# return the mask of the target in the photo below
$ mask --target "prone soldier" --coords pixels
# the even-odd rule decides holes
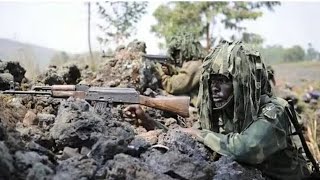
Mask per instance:
[[[199,117],[199,121],[195,124],[193,128],[180,128],[181,131],[188,133],[204,144],[215,152],[221,155],[228,156],[239,162],[255,167],[262,171],[263,175],[269,178],[276,179],[303,179],[310,176],[310,170],[306,160],[293,142],[292,138],[295,133],[292,133],[291,124],[294,124],[297,133],[301,138],[301,132],[297,122],[295,112],[289,105],[286,100],[277,97],[272,93],[270,83],[268,79],[266,67],[260,57],[259,52],[247,48],[240,42],[235,42],[231,43],[223,41],[205,58],[202,67],[202,73],[200,81],[198,109]],[[150,119],[138,105],[133,106],[129,106],[125,109],[125,113],[129,116],[133,115],[151,126]],[[315,161],[309,156],[316,173],[319,173],[319,168]],[[306,142],[302,137],[300,142]]]

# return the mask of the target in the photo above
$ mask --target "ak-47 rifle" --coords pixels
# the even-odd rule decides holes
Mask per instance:
[[[307,158],[309,159],[312,164],[313,171],[311,174],[310,179],[319,179],[320,177],[320,172],[319,165],[315,158],[313,156],[307,144],[303,134],[302,132],[302,128],[298,121],[298,120],[294,107],[293,101],[291,100],[288,101],[289,105],[289,108],[286,108],[286,111],[290,118],[290,120],[294,127],[296,132],[292,134],[294,135],[298,135],[302,144],[303,148]]]
[[[90,102],[101,102],[109,104],[115,103],[130,104],[138,104],[157,109],[161,110],[168,111],[175,113],[183,117],[189,117],[189,110],[188,112],[190,98],[186,96],[161,96],[154,98],[149,97],[141,95],[133,88],[120,88],[98,87],[91,87],[87,85],[53,85],[51,86],[34,86],[31,91],[17,91],[13,89],[8,90],[1,92],[4,94],[19,94],[42,95],[47,95],[56,98],[64,98],[73,97],[83,99]]]

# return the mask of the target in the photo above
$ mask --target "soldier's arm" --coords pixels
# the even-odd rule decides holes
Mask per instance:
[[[173,94],[183,94],[188,92],[192,89],[194,88],[194,78],[196,78],[197,74],[201,72],[200,71],[199,67],[201,66],[201,62],[187,62],[190,63],[186,65],[181,68],[177,74],[171,76],[163,74],[161,76],[163,89],[164,88],[168,93]]]
[[[258,164],[262,162],[270,155],[274,153],[287,147],[287,143],[286,139],[287,135],[283,122],[284,119],[288,121],[287,116],[283,110],[279,109],[274,109],[269,111],[269,115],[263,114],[246,129],[240,133],[230,133],[225,135],[206,130],[202,130],[200,139],[205,145],[209,147],[214,151],[222,155],[229,156],[238,161],[247,163],[252,164]]]

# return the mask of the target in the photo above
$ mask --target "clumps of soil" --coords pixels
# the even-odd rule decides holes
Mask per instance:
[[[144,59],[141,55],[145,54],[146,50],[146,46],[144,42],[138,41],[134,41],[129,43],[127,47],[124,46],[118,47],[113,57],[106,59],[99,67],[93,78],[91,77],[84,77],[83,81],[90,84],[94,86],[113,87],[131,87],[136,89],[142,94],[149,88],[155,91],[160,87],[160,83],[158,75],[154,62]]]
[[[66,84],[76,84],[80,82],[81,80],[81,74],[80,70],[77,65],[73,64],[67,64],[60,67],[58,67],[54,65],[49,66],[49,68],[43,73],[38,76],[36,80],[36,84],[52,85]]]
[[[11,61],[4,61],[0,60],[0,90],[8,90],[12,86],[17,89],[21,89],[21,86],[22,84],[27,82],[28,81],[25,76],[26,70],[21,66],[19,62]],[[11,82],[13,82],[13,85],[11,85]]]
[[[230,165],[231,160],[217,163],[213,161],[213,153],[202,144],[198,142],[190,136],[177,130],[169,130],[166,134],[161,130],[154,130],[155,133],[150,133],[153,138],[146,138],[142,135],[137,136],[135,126],[126,121],[116,113],[111,115],[99,115],[87,101],[70,98],[66,100],[62,100],[59,105],[57,115],[37,113],[38,122],[28,125],[18,123],[18,130],[7,128],[6,123],[0,122],[0,171],[1,176],[6,179],[117,179],[121,178],[144,179],[216,179],[213,177],[226,177],[228,172],[234,172],[231,177],[254,177],[258,179],[263,179],[259,171],[253,176],[252,171],[232,161],[236,165]],[[224,166],[229,169],[224,173],[215,171]],[[106,111],[106,113],[111,113],[118,110]],[[45,121],[48,126],[42,126]]]

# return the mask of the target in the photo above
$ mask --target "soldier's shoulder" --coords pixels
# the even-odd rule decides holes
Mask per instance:
[[[187,61],[183,64],[190,66],[191,65],[202,65],[202,61],[200,60],[189,60],[191,61]]]
[[[188,61],[184,63],[182,68],[186,69],[190,69],[194,70],[192,69],[196,70],[201,69],[202,61],[200,60],[191,60],[193,61]]]
[[[275,97],[276,98],[272,98],[271,101],[262,106],[260,112],[261,115],[266,117],[270,119],[275,119],[281,115],[285,110],[286,106],[288,106],[288,105],[287,101],[281,98]]]

